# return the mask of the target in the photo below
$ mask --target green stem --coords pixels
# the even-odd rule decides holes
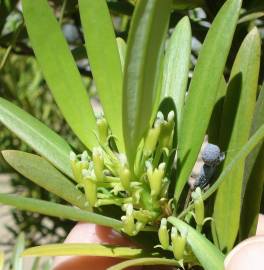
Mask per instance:
[[[62,6],[59,19],[59,24],[62,25],[64,15],[68,0],[64,0]]]
[[[0,64],[0,69],[1,71],[4,67],[7,61],[11,51],[13,48],[22,29],[24,25],[24,23],[22,23],[18,28],[13,37],[11,41],[11,43],[6,50],[5,54],[4,55]]]

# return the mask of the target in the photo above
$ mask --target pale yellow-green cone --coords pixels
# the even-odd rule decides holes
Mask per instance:
[[[173,253],[176,259],[179,260],[183,259],[183,257],[185,249],[186,244],[187,232],[182,235],[179,235],[178,231],[177,231],[176,227],[172,227],[171,234],[172,247]]]
[[[158,233],[160,243],[163,249],[167,250],[169,247],[169,233],[167,227],[167,222],[166,218],[162,218],[160,226]]]
[[[108,137],[108,124],[105,118],[101,117],[103,118],[98,119],[96,122],[98,130],[99,140],[99,142],[103,145],[105,145],[107,143]]]
[[[194,201],[195,217],[195,218],[197,225],[201,227],[203,225],[204,219],[204,203],[202,197],[202,192],[200,188],[201,187],[197,187],[195,191],[193,192],[192,193],[192,197]]]
[[[158,125],[155,127],[150,129],[148,132],[146,139],[144,143],[143,154],[147,157],[151,156],[151,155],[154,151],[156,147],[159,137],[161,128],[160,125]]]
[[[94,148],[93,149],[92,156],[94,167],[94,172],[96,177],[98,181],[103,181],[104,177],[103,168],[104,170],[104,165],[103,152],[101,148],[100,147],[96,147]]]
[[[153,172],[151,167],[149,168],[147,173],[151,190],[151,196],[155,198],[159,196],[161,192],[162,186],[162,182],[164,175],[165,171],[165,163],[161,163],[158,168],[154,169],[154,171]]]
[[[126,191],[129,191],[130,189],[131,174],[129,169],[125,168],[121,168],[119,171],[119,175],[121,183],[123,187]]]
[[[122,216],[121,218],[123,225],[123,231],[127,234],[131,236],[135,235],[136,229],[136,227],[133,212],[134,212],[132,204],[127,204],[126,207],[126,216]]]

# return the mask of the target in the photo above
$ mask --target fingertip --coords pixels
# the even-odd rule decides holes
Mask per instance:
[[[93,224],[85,223],[77,223],[66,238],[65,243],[88,243],[107,244],[119,246],[133,246],[132,242],[121,234],[108,227],[101,226]],[[62,256],[55,258],[54,266],[53,270],[71,270],[76,269],[81,270],[85,270],[89,269],[104,270],[113,265],[123,261],[118,258],[105,257],[85,256]],[[138,270],[142,268],[129,268],[132,270]]]
[[[260,214],[259,216],[257,228],[256,233],[256,235],[264,235],[264,215]]]
[[[235,247],[227,256],[225,260],[225,270],[258,270],[262,269],[262,268],[264,264],[264,236],[256,236],[248,239],[242,242]]]

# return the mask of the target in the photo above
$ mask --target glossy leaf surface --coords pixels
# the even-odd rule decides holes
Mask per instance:
[[[69,202],[74,205],[80,208],[85,208],[86,200],[84,194],[79,190],[76,187],[73,183],[64,176],[45,159],[36,155],[24,152],[12,150],[7,150],[2,152],[4,159],[16,170],[21,174],[33,182],[47,190]]]
[[[179,131],[179,126],[186,93],[187,84],[188,80],[189,70],[191,51],[191,41],[192,35],[190,22],[188,17],[184,17],[177,25],[168,43],[164,60],[163,77],[161,100],[165,97],[172,97],[175,103],[177,115],[177,126]]]
[[[155,95],[157,88],[161,54],[162,54],[165,35],[167,31],[169,18],[171,9],[171,0],[163,0],[165,1],[155,0],[151,1],[143,0],[137,3],[132,20],[128,42],[125,70],[124,71],[123,98],[123,120],[124,136],[126,151],[131,168],[133,168],[134,160],[139,142],[149,126],[152,110],[155,100]]]
[[[79,221],[92,223],[104,226],[111,227],[116,229],[121,228],[122,224],[121,222],[115,219],[107,217],[97,214],[83,210],[72,207],[59,204],[31,198],[26,198],[22,196],[7,194],[0,193],[0,203],[12,206],[22,210],[40,213],[41,214],[55,217],[63,219],[67,219],[75,221]]]
[[[108,9],[107,4],[105,0],[79,0],[79,8],[85,41],[85,45],[87,52],[89,61],[96,86],[103,108],[106,118],[108,121],[114,135],[119,139],[117,142],[122,152],[124,149],[122,126],[122,71],[120,59],[112,21]]]
[[[81,77],[76,66],[72,55],[63,35],[59,25],[46,0],[30,1],[32,0],[23,0],[23,13],[27,29],[33,49],[42,71],[49,87],[62,113],[70,126],[83,143],[90,149],[96,145],[97,141],[94,133],[96,126],[94,115],[90,105],[88,96]]]
[[[242,193],[243,202],[241,215],[240,226],[240,240],[243,240],[247,238],[256,234],[258,219],[259,215],[264,182],[264,169],[263,165],[264,155],[264,144],[262,143],[257,146],[250,154],[246,160],[245,173],[243,181],[244,186]],[[257,102],[253,120],[253,124],[251,130],[251,134],[254,134],[259,127],[259,126],[264,124],[264,84],[259,95]]]
[[[189,90],[189,94],[187,97],[183,112],[182,121],[179,137],[179,158],[178,162],[179,166],[179,170],[174,197],[177,203],[194,165],[201,147],[214,105],[217,94],[218,87],[222,76],[236,26],[241,4],[241,0],[228,0],[221,9],[217,15],[207,35],[202,48],[199,54],[198,60],[194,71]]]
[[[70,146],[62,138],[39,121],[18,107],[14,105],[10,102],[1,98],[0,99],[0,121],[8,128],[37,152],[46,158],[64,173],[70,177],[73,177],[69,158],[69,154],[71,150]]]
[[[118,270],[127,269],[128,267],[139,266],[149,265],[149,266],[153,265],[176,266],[180,266],[178,262],[177,261],[173,259],[157,258],[140,258],[136,259],[131,259],[127,261],[122,262],[113,266],[108,268],[107,270]]]
[[[14,249],[12,255],[11,259],[11,263],[12,269],[17,270],[23,270],[23,262],[21,256],[22,252],[24,251],[25,245],[25,236],[23,232],[18,235]]]
[[[232,161],[235,155],[236,149],[240,149],[248,140],[256,101],[256,95],[258,83],[258,78],[260,62],[260,38],[257,30],[255,27],[247,36],[243,42],[235,60],[232,70],[224,105],[220,141],[221,150],[227,151],[224,164],[224,168]],[[214,206],[214,218],[216,227],[216,231],[221,250],[229,251],[233,246],[238,232],[241,207],[241,200],[244,166],[244,160],[241,160],[237,166],[237,169],[228,176],[218,190]]]
[[[26,249],[23,253],[23,256],[81,256],[94,256],[113,257],[128,258],[132,258],[139,257],[143,252],[143,250],[138,248],[124,247],[111,246],[93,243],[78,244],[72,243],[66,243],[62,244],[53,244],[34,247]]]
[[[116,40],[118,48],[119,55],[122,69],[122,72],[124,69],[126,54],[127,47],[126,43],[122,38],[118,37],[117,39],[116,37]]]
[[[1,250],[0,252],[0,270],[2,270],[4,266],[4,254]]]

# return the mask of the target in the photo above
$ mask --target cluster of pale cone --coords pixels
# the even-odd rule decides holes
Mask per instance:
[[[264,270],[264,216],[260,216],[257,231],[257,235],[242,242],[229,253],[225,260],[225,270]],[[72,230],[65,241],[68,243],[98,243],[111,244],[123,246],[132,245],[130,241],[112,230],[112,229],[92,224],[82,223],[78,223]],[[59,257],[55,259],[55,266],[54,270],[71,270],[75,269],[82,270],[104,270],[108,267],[121,261],[115,258],[97,257],[78,257]],[[156,265],[155,267],[149,267],[144,269],[160,270],[171,269],[162,267],[158,269]],[[141,270],[141,267],[133,267],[129,270]]]

